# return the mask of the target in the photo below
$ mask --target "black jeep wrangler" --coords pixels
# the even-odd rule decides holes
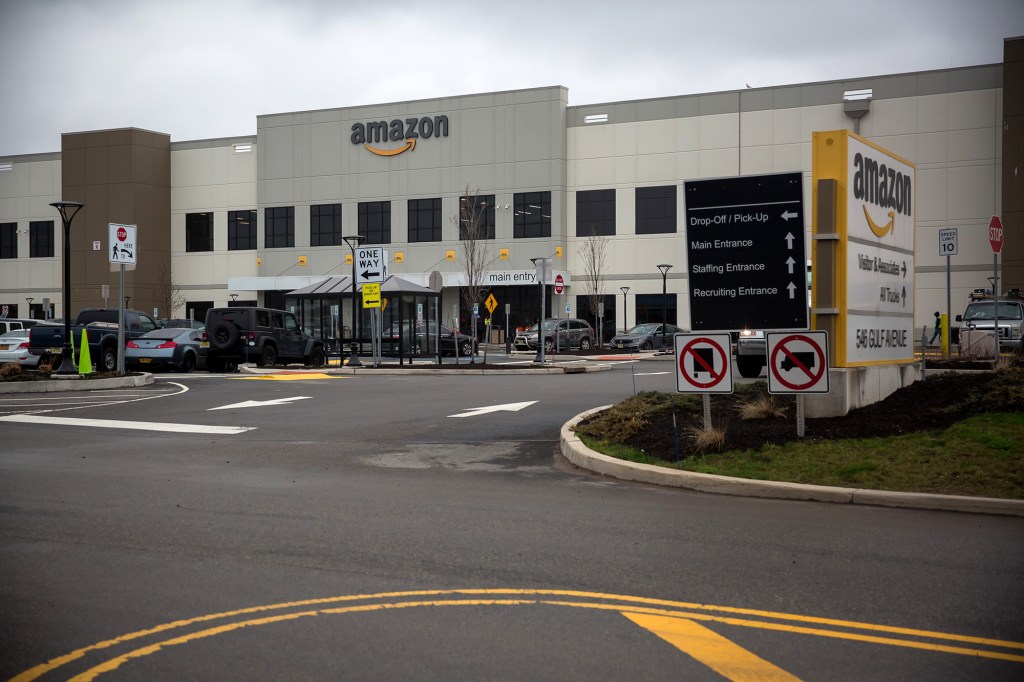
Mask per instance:
[[[212,372],[234,371],[241,362],[253,362],[258,366],[273,366],[280,360],[286,363],[302,363],[316,368],[325,364],[325,350],[323,342],[314,338],[300,328],[294,314],[286,311],[254,307],[211,308],[207,313],[204,337],[209,343],[206,356],[207,368]]]

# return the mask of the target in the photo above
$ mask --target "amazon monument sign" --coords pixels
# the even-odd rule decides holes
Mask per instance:
[[[916,211],[915,199],[916,171],[914,164],[846,130],[814,133],[814,187],[823,179],[836,179],[835,233],[831,235],[816,232],[815,240],[835,238],[836,298],[836,366],[860,366],[912,362],[914,337],[915,243]]]

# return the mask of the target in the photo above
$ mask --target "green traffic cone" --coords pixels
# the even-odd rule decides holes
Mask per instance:
[[[92,366],[89,347],[87,339],[87,334],[86,329],[83,328],[81,336],[81,348],[79,354],[79,359],[78,366],[80,375],[88,374],[92,372]]]

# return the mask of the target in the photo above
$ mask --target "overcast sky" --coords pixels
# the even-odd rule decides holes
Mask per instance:
[[[783,0],[629,0],[469,2],[458,0],[280,0],[0,0],[0,156],[60,151],[60,133],[132,126],[167,133],[176,141],[255,134],[258,114],[351,106],[551,85],[566,85],[572,105],[831,80],[1002,62],[1003,38],[1024,35],[1024,0],[846,0],[842,2]]]

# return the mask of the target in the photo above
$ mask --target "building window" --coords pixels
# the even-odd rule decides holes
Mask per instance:
[[[294,247],[294,207],[265,207],[265,248],[285,248]]]
[[[186,252],[192,252],[213,251],[213,213],[188,213],[186,217]]]
[[[599,236],[615,236],[615,189],[605,190],[576,191],[576,235],[580,237]]]
[[[459,240],[467,239],[467,232],[470,228],[471,221],[476,220],[476,239],[495,240],[495,195],[491,195],[460,196],[460,207]]]
[[[255,250],[257,246],[256,228],[257,210],[228,211],[228,250]]]
[[[409,243],[418,242],[436,242],[441,241],[441,199],[436,197],[431,199],[414,199],[408,201],[408,239]]]
[[[551,237],[551,194],[549,190],[544,192],[535,192],[519,193],[514,195],[514,238]]]
[[[326,205],[310,205],[310,246],[336,246],[342,244],[341,204],[330,204]]]
[[[667,323],[677,325],[677,298],[675,293],[668,293],[663,300],[661,292],[654,294],[638,294],[635,298],[635,319],[637,324],[644,323],[657,323],[662,322],[662,314],[664,308]]]
[[[391,244],[391,207],[390,202],[384,202],[362,202],[358,204],[358,234],[366,238],[365,244]]]
[[[18,257],[17,230],[17,223],[2,223],[0,226],[0,259],[14,259]]]
[[[650,234],[673,233],[677,232],[676,223],[676,186],[636,187],[635,234]]]
[[[30,221],[30,258],[37,258],[54,257],[54,221]]]

